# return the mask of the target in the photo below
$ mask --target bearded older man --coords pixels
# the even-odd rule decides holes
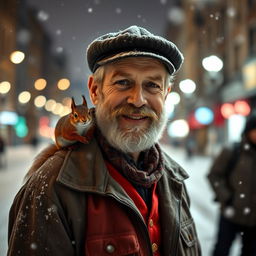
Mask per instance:
[[[153,34],[141,27],[131,26],[125,30],[100,36],[90,44],[87,51],[87,60],[92,73],[88,80],[88,86],[91,100],[95,107],[95,115],[96,128],[93,137],[88,144],[80,144],[72,149],[59,150],[52,156],[47,158],[40,168],[34,168],[33,173],[17,195],[10,212],[9,233],[9,248],[8,255],[52,255],[56,256],[87,255],[127,255],[160,256],[201,255],[194,223],[189,210],[189,200],[183,180],[188,177],[185,171],[162,150],[158,143],[165,126],[167,119],[165,112],[165,100],[171,88],[173,76],[179,69],[183,61],[183,55],[172,42]]]

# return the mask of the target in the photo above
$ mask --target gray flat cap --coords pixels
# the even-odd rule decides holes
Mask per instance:
[[[175,44],[173,42],[169,41],[162,37],[153,34],[144,28],[140,27],[134,25],[124,30],[117,32],[107,34],[100,37],[96,39],[88,46],[87,51],[87,59],[90,70],[93,72],[100,66],[120,59],[130,57],[136,57],[140,56],[156,58],[163,62],[170,74],[177,72],[181,66],[184,59],[182,54]]]

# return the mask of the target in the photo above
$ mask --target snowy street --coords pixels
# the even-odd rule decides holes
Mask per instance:
[[[173,159],[177,161],[188,173],[190,176],[186,183],[191,199],[191,209],[197,228],[199,237],[201,244],[203,256],[209,256],[214,243],[216,228],[216,224],[218,216],[218,205],[212,202],[213,194],[206,178],[207,173],[212,160],[208,157],[196,156],[190,159],[186,159],[185,153],[183,150],[164,145],[165,149]],[[27,145],[21,145],[23,146],[9,147],[6,152],[7,160],[7,166],[1,169],[0,170],[0,203],[1,207],[0,216],[0,256],[5,256],[7,248],[7,238],[8,216],[8,212],[14,197],[21,185],[25,174],[31,164],[34,157],[40,149],[41,147],[36,149]],[[239,246],[237,242],[232,248],[231,256],[238,256]]]

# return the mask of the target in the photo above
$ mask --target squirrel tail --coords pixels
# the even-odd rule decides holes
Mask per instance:
[[[32,165],[26,174],[24,178],[24,181],[26,181],[31,177],[33,173],[41,167],[46,160],[55,154],[58,150],[58,149],[55,144],[51,144],[44,149],[37,155],[36,156]]]

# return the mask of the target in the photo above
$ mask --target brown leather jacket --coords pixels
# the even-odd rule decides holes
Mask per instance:
[[[21,189],[17,195],[10,211],[9,224],[9,245],[8,256],[16,255],[37,256],[49,255],[56,256],[74,256],[135,255],[148,256],[153,255],[147,228],[140,213],[132,201],[117,182],[110,176],[107,170],[100,149],[94,139],[89,145],[80,145],[77,149],[68,151],[60,150],[47,160],[32,176]],[[161,255],[166,256],[196,256],[201,254],[194,223],[189,211],[189,201],[183,181],[188,175],[172,160],[166,156],[164,174],[158,184],[159,205],[161,225]]]

